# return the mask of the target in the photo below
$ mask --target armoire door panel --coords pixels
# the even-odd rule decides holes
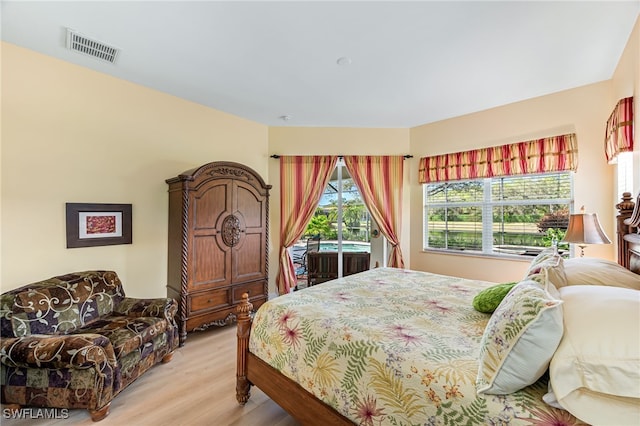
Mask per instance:
[[[264,227],[265,220],[264,199],[265,197],[259,194],[256,189],[241,182],[237,184],[235,189],[236,193],[235,202],[233,206],[234,211],[241,212],[244,219],[244,223],[246,227],[256,227],[260,228]]]
[[[264,237],[262,233],[246,234],[245,232],[240,242],[233,250],[232,260],[233,264],[233,281],[246,281],[252,279],[257,279],[265,276]]]
[[[193,216],[191,220],[193,224],[194,229],[214,228],[221,218],[230,212],[231,208],[230,202],[231,198],[229,182],[223,180],[205,186],[193,197],[193,205],[191,211]]]
[[[192,274],[191,287],[195,288],[212,287],[223,285],[230,284],[231,280],[231,250],[222,244],[218,235],[212,234],[211,235],[195,236],[193,241],[191,269]]]

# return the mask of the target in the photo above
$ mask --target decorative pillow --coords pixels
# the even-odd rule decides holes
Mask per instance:
[[[537,381],[548,368],[549,362],[559,343],[563,332],[562,301],[554,298],[538,283],[532,280],[526,280],[517,284],[505,297],[491,317],[481,340],[479,366],[476,382],[477,392],[487,394],[509,394],[521,389]]]
[[[564,261],[564,268],[567,280],[567,285],[597,285],[623,287],[640,290],[640,275],[634,273],[623,267],[617,263],[612,261],[598,258],[574,258]]]
[[[577,285],[561,288],[560,293],[564,303],[564,335],[550,363],[550,383],[558,403],[579,419],[590,424],[615,425],[637,425],[640,418],[640,291],[610,286]]]
[[[547,287],[547,282],[551,282],[556,289],[567,285],[567,279],[564,270],[564,263],[563,259],[554,248],[548,248],[539,253],[533,260],[525,276],[525,279],[532,279],[539,282],[543,287]],[[553,297],[557,297],[555,293]]]
[[[473,299],[473,306],[477,311],[485,313],[493,313],[507,294],[516,284],[516,282],[510,282],[489,287],[479,292]]]

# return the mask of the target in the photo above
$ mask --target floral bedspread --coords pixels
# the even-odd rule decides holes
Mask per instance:
[[[553,408],[542,401],[542,396],[547,390],[546,377],[524,390],[505,396],[477,396],[475,387],[478,365],[479,343],[490,315],[473,310],[472,300],[477,292],[492,283],[399,269],[380,268],[322,284],[270,300],[259,308],[253,321],[249,350],[358,425],[565,425],[582,424],[567,412]]]

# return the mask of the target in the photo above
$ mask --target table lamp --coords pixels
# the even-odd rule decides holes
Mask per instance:
[[[579,214],[571,214],[569,220],[569,224],[565,235],[562,241],[577,244],[581,251],[580,257],[584,257],[584,249],[587,244],[611,244],[610,240],[604,232],[595,213],[591,214],[585,213],[584,206],[582,206]]]

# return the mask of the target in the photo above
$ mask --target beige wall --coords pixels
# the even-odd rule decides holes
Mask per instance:
[[[603,152],[604,125],[609,112],[610,82],[604,82],[460,117],[413,128],[411,134],[412,153],[416,158],[431,155],[510,143],[572,132],[577,134],[579,154],[579,166],[575,177],[574,192],[576,209],[585,204],[586,209],[599,215],[606,233],[612,237],[614,229],[613,208],[613,167],[607,164]],[[500,282],[520,279],[526,269],[528,262],[455,255],[445,255],[422,251],[422,238],[414,238],[411,243],[413,254],[411,268],[446,274],[453,274]],[[416,176],[412,176],[411,203],[411,229],[422,229],[422,192]],[[591,246],[587,249],[590,256],[613,258],[614,254],[612,246]]]
[[[238,161],[252,167],[268,181],[268,127],[151,90],[8,44],[2,43],[2,256],[1,287],[6,290],[37,280],[71,271],[102,268],[116,270],[123,280],[127,294],[137,297],[166,296],[167,220],[167,186],[164,180],[193,167],[217,160]],[[133,244],[113,246],[67,249],[65,237],[65,202],[133,203]]]
[[[614,222],[614,166],[606,165],[603,152],[604,123],[618,98],[631,95],[640,98],[638,21],[612,80],[411,129],[367,129],[275,127],[271,128],[7,44],[2,42],[1,107],[0,288],[4,291],[31,281],[75,270],[102,268],[116,270],[121,275],[129,295],[136,297],[153,297],[166,295],[167,200],[165,179],[202,164],[216,160],[237,161],[254,168],[272,187],[270,217],[270,290],[275,292],[279,238],[279,164],[268,155],[341,154],[399,155],[412,154],[414,158],[405,161],[405,206],[403,220],[402,247],[407,265],[414,269],[496,281],[518,280],[526,268],[527,262],[423,253],[422,248],[422,192],[417,180],[417,164],[421,156],[502,144],[570,131],[578,133],[580,161],[575,188],[576,208],[584,204],[589,211],[598,212],[606,232],[613,238]],[[133,245],[70,249],[65,248],[65,202],[133,203]],[[614,259],[614,246],[588,246],[588,255]],[[636,163],[640,171],[640,147],[637,143]]]

